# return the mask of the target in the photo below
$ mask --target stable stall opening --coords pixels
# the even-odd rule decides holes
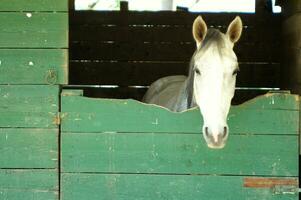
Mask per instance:
[[[122,2],[118,11],[76,11],[71,0],[69,22],[70,26],[69,53],[69,87],[83,89],[85,96],[104,98],[118,98],[125,99],[130,98],[141,100],[149,85],[156,80],[162,77],[172,75],[186,75],[190,59],[195,49],[195,44],[191,35],[192,22],[198,15],[202,15],[208,26],[217,28],[224,31],[237,14],[242,18],[244,26],[242,37],[235,47],[235,51],[238,58],[240,69],[238,77],[236,94],[233,100],[233,104],[238,104],[270,90],[279,90],[281,86],[281,23],[280,15],[272,11],[272,1],[256,1],[256,13],[227,13],[191,12],[179,6],[177,11],[131,11],[127,2]]]

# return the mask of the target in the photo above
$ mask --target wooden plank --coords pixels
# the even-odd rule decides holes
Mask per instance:
[[[140,85],[148,85],[160,78],[172,75],[186,75],[188,70],[189,62],[112,62],[106,61],[98,62],[76,61],[70,61],[70,84],[76,85],[117,85],[121,86]],[[241,63],[239,75],[237,77],[237,86],[242,87],[272,87],[279,86],[280,63],[267,64],[269,63]]]
[[[59,100],[59,86],[35,85],[0,85],[0,117],[0,127],[16,127],[39,128],[53,128],[57,127],[56,121],[56,117],[58,112]]]
[[[0,12],[0,48],[68,48],[68,13],[27,13],[17,12],[19,13],[11,12]]]
[[[40,1],[32,0],[1,0],[1,4],[0,11],[63,11],[67,12],[68,10],[68,5],[67,0],[38,0]]]
[[[134,99],[140,101],[141,101],[147,89],[148,88],[142,87],[119,87],[115,88],[93,87],[88,87],[80,85],[76,88],[79,89],[83,89],[84,96],[95,98],[100,98],[121,99]],[[256,97],[260,95],[263,95],[267,93],[269,89],[265,90],[258,89],[242,90],[238,90],[238,88],[235,92],[234,98],[232,100],[232,105],[238,105],[244,103],[244,102]]]
[[[98,99],[76,96],[63,96],[61,104],[62,108],[62,130],[69,132],[160,132],[201,133],[202,121],[199,110],[193,110],[181,113],[174,113],[156,106],[143,104],[132,100],[120,100]],[[293,95],[283,94],[268,94],[270,95],[260,97],[243,105],[233,107],[230,112],[229,117],[230,133],[267,134],[297,134],[298,130],[298,97]]]
[[[23,200],[58,200],[58,175],[56,170],[18,170],[0,169],[0,199],[18,200],[22,199]]]
[[[202,16],[208,25],[218,26],[227,25],[238,15],[242,18],[244,25],[249,26],[264,24],[270,26],[279,26],[281,22],[281,15],[273,14],[275,15],[264,15],[264,17],[259,15],[238,13],[228,13],[224,14],[208,13],[201,13],[179,12],[167,11],[151,12],[143,11],[145,12],[133,11],[129,12],[109,11],[96,12],[90,11],[78,11],[70,13],[70,26],[81,24],[110,25],[181,25],[190,26],[198,15],[202,15]]]
[[[70,27],[70,41],[97,41],[95,42],[103,41],[130,42],[194,42],[192,35],[192,26],[142,26],[144,25],[136,26],[111,26],[97,25],[84,24],[80,25],[75,25]],[[254,24],[254,27],[244,27],[239,43],[249,42],[256,43],[262,43],[263,40],[266,43],[275,43],[281,36],[281,26],[266,27],[268,26],[259,27]],[[221,30],[224,34],[227,30],[228,24],[221,26],[213,27]],[[212,27],[209,23],[208,26]]]
[[[189,61],[195,49],[195,43],[136,43],[138,44],[107,42],[99,43],[80,42],[78,43],[74,42],[69,45],[71,49],[70,54],[70,60],[103,60],[126,61]],[[262,43],[261,45],[251,43],[238,43],[234,50],[239,60],[239,61],[258,62],[279,62],[280,58],[280,54],[279,43],[271,44],[266,44]]]
[[[154,200],[152,199],[161,200],[169,199],[178,200],[204,199],[209,200],[232,199],[242,199],[255,200],[259,199],[272,200],[277,199],[288,200],[298,200],[298,194],[286,195],[275,195],[272,188],[249,188],[243,187],[243,177],[239,176],[203,176],[183,175],[179,176],[167,175],[129,175],[119,174],[115,175],[99,174],[62,174],[62,200],[76,200],[85,199],[90,200],[95,199],[104,200],[109,199],[122,200],[133,199]]]
[[[301,71],[301,48],[291,48],[287,47],[285,50],[284,57],[284,62],[286,66],[283,70],[282,68],[283,78],[283,82],[287,89],[288,87],[293,93],[297,94],[301,94],[301,86],[300,88],[301,80],[301,75],[300,77]]]
[[[284,45],[285,47],[294,48],[301,48],[301,29],[300,25],[301,21],[301,12],[299,13],[297,13],[288,18],[283,21],[283,34],[284,40],[283,38]],[[301,6],[301,3],[300,4]]]
[[[300,74],[301,72],[301,56],[300,58],[301,52],[301,30],[300,26],[301,18],[301,13],[298,13],[294,15],[283,21],[283,38],[284,48],[283,53],[284,51],[284,60],[283,62],[286,67],[282,71],[284,75],[283,78],[283,86],[289,88],[294,93],[301,94],[301,86],[300,88],[301,78]]]
[[[0,129],[0,155],[1,153],[0,162],[0,168],[57,168],[58,164],[58,129],[16,129],[10,128],[8,129]]]
[[[61,168],[63,172],[135,173],[174,174],[236,174],[248,176],[253,175],[278,176],[298,176],[298,144],[297,135],[293,136],[283,135],[231,135],[225,148],[220,151],[209,149],[204,139],[200,134],[152,133],[67,133],[63,132],[61,142]]]
[[[55,49],[0,49],[0,84],[68,84],[68,51],[60,49],[61,50]]]

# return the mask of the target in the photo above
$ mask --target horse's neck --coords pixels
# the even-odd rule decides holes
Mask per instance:
[[[188,76],[185,82],[184,82],[180,92],[177,99],[177,104],[176,102],[177,107],[175,108],[177,112],[183,111],[196,106],[193,95],[193,87],[191,82],[192,80]]]

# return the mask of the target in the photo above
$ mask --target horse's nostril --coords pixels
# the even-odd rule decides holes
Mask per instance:
[[[227,134],[227,127],[225,127],[224,126],[223,133],[222,137],[225,138]]]

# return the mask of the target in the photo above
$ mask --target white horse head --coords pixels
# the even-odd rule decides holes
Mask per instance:
[[[236,75],[238,71],[238,65],[237,58],[233,50],[233,46],[240,38],[242,30],[242,22],[240,17],[236,17],[230,24],[225,34],[215,29],[207,29],[206,24],[200,15],[195,20],[193,24],[193,34],[197,47],[197,49],[192,59],[190,73],[193,77],[193,95],[194,101],[200,109],[204,121],[203,130],[203,134],[208,146],[211,148],[224,148],[227,139],[229,131],[227,123],[227,116],[231,105],[231,101],[234,95],[236,79]]]

